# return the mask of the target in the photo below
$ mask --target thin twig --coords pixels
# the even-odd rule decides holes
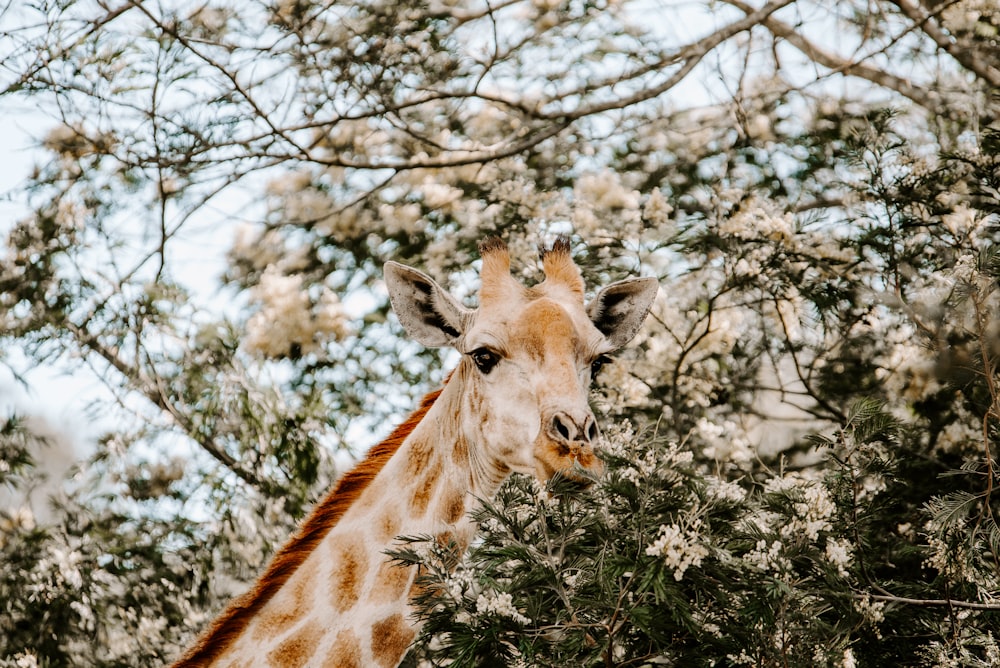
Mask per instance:
[[[905,604],[923,607],[949,607],[979,610],[1000,611],[1000,603],[982,603],[952,599],[921,599],[891,595],[869,594],[856,594],[851,596],[859,600],[866,599]]]

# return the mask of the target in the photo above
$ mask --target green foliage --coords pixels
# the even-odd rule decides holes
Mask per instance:
[[[658,665],[917,665],[950,657],[969,665],[989,665],[997,657],[1000,606],[991,602],[997,579],[992,548],[954,527],[981,510],[982,495],[952,493],[945,499],[934,495],[951,485],[941,474],[915,493],[904,461],[912,444],[880,404],[868,401],[856,404],[836,437],[823,436],[824,462],[804,471],[769,472],[753,482],[730,483],[708,473],[691,452],[662,437],[643,437],[616,430],[605,439],[607,475],[585,492],[555,484],[544,490],[528,478],[515,476],[477,516],[484,538],[463,557],[452,547],[412,538],[396,559],[423,565],[422,593],[416,601],[426,625],[412,659],[448,666],[509,665],[551,666]]]

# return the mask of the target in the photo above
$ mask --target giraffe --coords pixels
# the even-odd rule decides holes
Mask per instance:
[[[659,286],[654,278],[631,278],[608,285],[585,305],[583,280],[564,237],[542,252],[544,281],[527,288],[511,276],[509,250],[502,240],[492,236],[481,243],[479,309],[468,309],[424,272],[392,261],[385,264],[384,277],[392,307],[408,335],[428,347],[454,346],[463,356],[440,390],[427,394],[413,414],[338,482],[276,556],[250,591],[236,599],[177,662],[175,668],[213,667],[226,668],[324,666],[339,668],[397,667],[418,631],[409,603],[417,569],[396,564],[385,554],[402,535],[430,535],[467,549],[476,531],[469,513],[494,494],[513,471],[546,481],[559,471],[585,481],[584,471],[599,474],[603,468],[593,449],[598,427],[587,401],[594,368],[631,339],[642,325]]]

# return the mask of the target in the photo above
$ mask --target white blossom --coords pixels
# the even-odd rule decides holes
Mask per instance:
[[[976,224],[976,212],[965,203],[961,203],[954,210],[941,216],[942,223],[951,234],[956,237],[963,237],[975,228]]]
[[[791,561],[783,555],[784,544],[779,540],[775,540],[769,543],[764,539],[759,539],[755,545],[754,549],[743,556],[743,561],[749,565],[761,571],[779,574],[785,573],[791,570]]]
[[[54,565],[57,570],[60,577],[68,586],[74,589],[79,589],[83,584],[83,578],[79,566],[84,556],[77,550],[55,546],[50,546],[49,551]]]
[[[633,373],[628,363],[615,361],[605,366],[597,378],[597,384],[604,398],[609,400],[608,412],[620,413],[629,408],[645,405],[650,397],[650,389],[648,385],[640,381]]]
[[[31,650],[23,653],[19,653],[14,656],[14,659],[16,668],[38,668],[39,665],[37,657]]]
[[[732,420],[726,420],[721,424],[714,423],[703,417],[696,422],[695,432],[706,442],[706,446],[702,449],[702,454],[706,457],[720,461],[726,461],[738,466],[742,466],[752,461],[754,456],[753,448],[746,434]]]
[[[490,614],[509,618],[523,625],[531,624],[531,620],[519,612],[513,603],[513,598],[511,594],[507,592],[498,592],[494,590],[489,590],[477,596],[476,606],[477,614],[482,615]]]
[[[635,434],[632,424],[629,420],[622,420],[622,421],[606,425],[602,430],[601,435],[600,446],[610,454],[617,457],[624,458],[628,458],[633,453]]]
[[[318,299],[313,299],[305,289],[300,275],[283,275],[273,264],[264,272],[259,283],[251,292],[260,309],[247,322],[247,335],[243,343],[248,351],[271,357],[287,356],[293,344],[298,346],[302,355],[316,351],[324,341],[345,337],[349,331],[348,322],[336,295],[327,289],[322,290]]]
[[[931,554],[922,562],[925,567],[935,569],[945,576],[954,580],[973,580],[973,575],[966,567],[966,560],[967,556],[965,547],[961,545],[952,548],[944,540],[932,535],[928,540],[928,545]]]
[[[746,240],[769,240],[790,243],[794,236],[794,218],[792,214],[772,211],[771,207],[756,200],[752,200],[744,203],[738,211],[720,224],[719,233],[724,236],[729,236]]]
[[[647,223],[661,230],[662,231],[670,226],[671,222],[670,216],[673,212],[673,208],[665,199],[660,189],[656,188],[651,191],[643,207],[643,217]]]
[[[661,525],[659,529],[659,535],[655,541],[646,548],[645,553],[649,556],[662,557],[668,567],[672,568],[675,580],[681,581],[687,568],[700,566],[704,558],[709,555],[709,551],[702,541],[696,529],[700,523],[696,521],[692,528],[686,529],[677,524]]]
[[[839,539],[831,537],[826,540],[825,554],[827,558],[838,570],[838,574],[842,577],[848,577],[849,574],[847,568],[852,564],[854,547],[848,539]]]
[[[774,477],[765,482],[765,491],[771,493],[790,493],[793,498],[800,496],[802,500],[793,502],[791,507],[796,515],[779,529],[784,539],[794,539],[801,536],[813,542],[818,538],[819,532],[831,529],[830,520],[836,512],[836,507],[826,488],[821,482],[809,479],[800,474],[790,474],[783,477]]]
[[[886,602],[874,600],[867,594],[859,598],[855,599],[855,609],[864,617],[866,621],[872,624],[877,624],[884,620],[884,610]]]
[[[726,502],[740,503],[744,501],[746,497],[746,491],[737,483],[723,480],[714,476],[708,476],[706,479],[708,483],[707,491],[709,495],[718,500]]]

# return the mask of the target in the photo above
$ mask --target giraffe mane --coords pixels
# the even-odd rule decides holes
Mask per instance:
[[[423,418],[439,396],[442,390],[438,389],[424,397],[416,410],[384,440],[370,449],[367,456],[341,477],[322,501],[315,507],[296,533],[275,555],[267,568],[250,590],[230,603],[224,611],[173,668],[192,668],[209,665],[237,638],[256,614],[273,597],[364,491]]]

